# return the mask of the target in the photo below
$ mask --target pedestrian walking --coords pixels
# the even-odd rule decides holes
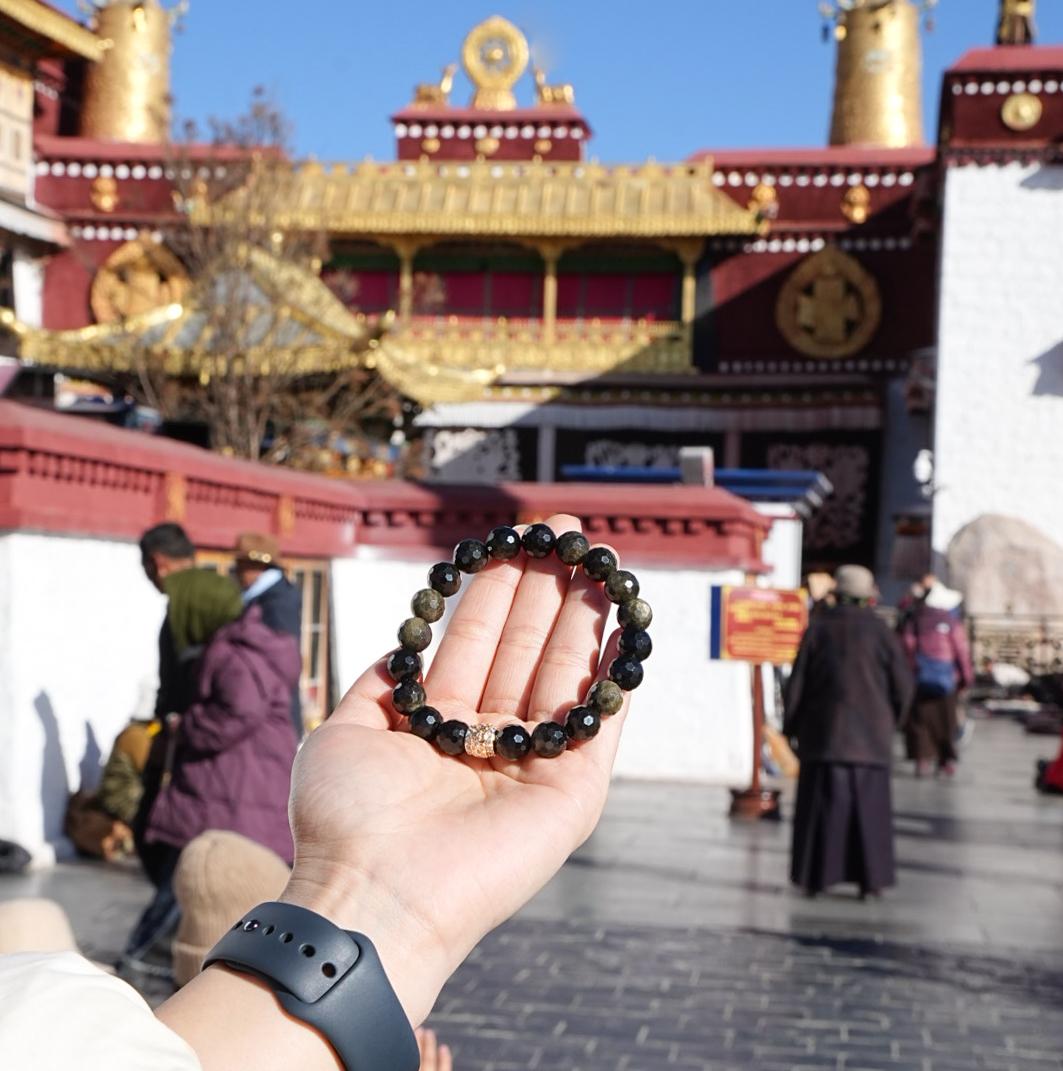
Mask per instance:
[[[242,590],[245,606],[260,606],[264,624],[275,631],[296,637],[297,648],[301,651],[302,599],[300,590],[288,580],[281,566],[278,544],[271,536],[255,533],[245,533],[238,538],[235,550],[236,578]],[[291,718],[297,739],[301,740],[304,733],[301,697],[298,680],[291,695]]]
[[[855,882],[863,895],[875,894],[895,883],[890,778],[893,734],[912,697],[912,680],[897,638],[872,609],[876,591],[873,574],[862,566],[846,565],[836,570],[835,605],[818,612],[805,633],[786,688],[784,734],[795,742],[800,765],[792,844],[791,880],[811,896],[841,882]]]
[[[238,619],[244,607],[235,582],[210,570],[197,568],[191,565],[165,573],[160,584],[168,596],[167,612],[160,635],[160,689],[156,703],[158,732],[154,734],[143,773],[143,787],[133,827],[137,851],[145,872],[157,890],[153,899],[142,914],[127,943],[121,962],[127,966],[143,967],[145,957],[158,940],[176,925],[177,911],[172,891],[172,878],[181,846],[150,834],[153,811],[161,795],[171,789],[179,760],[183,755],[181,730],[182,720],[201,698],[203,674],[211,641],[222,627]],[[164,659],[163,650],[167,643],[170,648]]]
[[[958,757],[957,742],[959,737],[958,692],[972,684],[974,677],[967,634],[959,614],[962,597],[933,577],[924,596],[911,610],[901,630],[901,638],[916,680],[916,697],[905,731],[908,757],[915,760],[916,775],[925,776],[936,772],[948,778],[954,774]]]

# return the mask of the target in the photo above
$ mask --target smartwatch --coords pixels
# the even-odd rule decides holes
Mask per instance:
[[[314,912],[292,904],[271,902],[256,906],[228,931],[205,958],[204,969],[215,962],[257,977],[270,986],[284,1011],[318,1030],[333,1047],[347,1071],[417,1071],[420,1065],[419,1049],[409,1021],[388,980],[372,942],[363,934],[344,930]]]

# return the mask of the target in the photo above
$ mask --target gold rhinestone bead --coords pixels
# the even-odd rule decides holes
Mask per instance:
[[[465,738],[465,749],[468,755],[480,758],[492,758],[495,754],[495,742],[500,733],[494,726],[480,724],[470,727]]]

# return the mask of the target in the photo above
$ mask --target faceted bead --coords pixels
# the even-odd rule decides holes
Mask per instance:
[[[429,706],[422,706],[409,716],[409,727],[411,732],[425,740],[432,741],[436,736],[443,721],[442,715],[436,709]]]
[[[545,722],[537,725],[532,734],[532,745],[537,755],[544,758],[552,758],[558,756],[567,748],[567,737],[564,729],[560,724],[553,722]]]
[[[531,733],[523,725],[513,724],[504,727],[495,743],[495,750],[497,754],[510,761],[519,761],[525,757],[532,748]]]
[[[619,711],[623,703],[623,693],[618,685],[612,680],[604,680],[596,683],[590,691],[586,704],[599,712],[603,717],[612,715]]]
[[[425,588],[418,591],[411,601],[411,608],[414,616],[422,619],[427,622],[432,623],[437,621],[443,616],[445,609],[445,602],[443,596],[437,591],[431,588]]]
[[[574,566],[581,563],[590,548],[589,542],[581,533],[570,531],[564,533],[557,538],[556,553],[559,559],[566,564]]]
[[[479,724],[469,728],[465,738],[464,745],[466,753],[473,757],[484,758],[490,758],[495,755],[496,743],[499,733],[495,727],[489,725]]]
[[[635,598],[620,604],[617,614],[617,621],[623,626],[632,626],[638,629],[644,630],[648,628],[652,621],[653,614],[650,605],[644,600],[640,598]]]
[[[522,546],[520,535],[514,528],[502,525],[495,528],[490,532],[486,544],[491,557],[498,560],[511,560],[519,554]]]
[[[406,677],[412,676],[416,677],[422,671],[422,659],[417,652],[401,647],[390,655],[387,662],[387,671],[394,681],[399,681]]]
[[[628,626],[622,632],[619,638],[618,646],[621,654],[630,656],[641,662],[648,658],[652,651],[652,640],[649,633],[643,630]]]
[[[443,562],[431,567],[428,576],[430,586],[442,595],[448,597],[456,593],[461,586],[461,575],[458,569],[451,562]]]
[[[609,669],[609,677],[625,691],[631,691],[638,687],[643,680],[644,672],[642,665],[637,659],[625,655],[614,660]]]
[[[413,677],[407,677],[399,682],[393,691],[393,704],[396,710],[404,714],[408,715],[421,708],[425,705],[426,695],[424,687]]]
[[[464,573],[474,574],[480,571],[489,563],[489,553],[486,544],[478,539],[465,539],[458,543],[454,551],[454,563]]]
[[[587,706],[578,706],[569,711],[564,726],[567,735],[571,740],[582,741],[591,739],[598,734],[601,727],[601,717],[597,711]]]
[[[455,756],[465,753],[465,738],[469,729],[467,724],[459,720],[446,720],[440,727],[434,741],[439,750],[446,754]]]
[[[432,642],[432,631],[427,622],[417,617],[411,617],[403,622],[398,631],[398,639],[401,646],[416,652],[424,651]]]
[[[617,568],[618,562],[617,556],[605,547],[592,547],[583,558],[583,567],[587,576],[594,580],[603,581]]]
[[[533,558],[546,558],[553,550],[557,541],[554,532],[546,524],[536,523],[527,528],[522,538],[522,543],[529,556]]]
[[[624,570],[616,570],[606,578],[604,587],[608,598],[615,603],[624,603],[636,598],[639,592],[639,583],[636,577],[631,572]]]

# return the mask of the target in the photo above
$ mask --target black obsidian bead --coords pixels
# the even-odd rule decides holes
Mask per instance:
[[[565,730],[560,724],[553,722],[545,722],[537,725],[532,734],[532,745],[537,755],[544,758],[552,758],[558,756],[567,748],[567,738]]]
[[[557,538],[556,552],[559,559],[566,564],[574,566],[581,563],[590,548],[589,542],[581,533],[570,531],[562,534]]]
[[[393,691],[393,705],[398,712],[408,715],[421,708],[425,705],[426,697],[425,689],[414,677],[407,677],[399,682]]]
[[[439,750],[448,755],[454,756],[463,754],[465,750],[465,738],[469,730],[468,724],[455,719],[443,722],[435,736],[434,741]]]
[[[623,703],[623,693],[620,687],[612,680],[604,680],[596,683],[592,688],[589,693],[586,705],[591,707],[604,717],[612,715],[619,711]]]
[[[418,591],[411,601],[411,608],[414,616],[422,619],[427,622],[432,623],[442,618],[445,610],[445,602],[443,596],[437,591],[431,588],[425,588]]]
[[[480,571],[489,563],[489,552],[486,544],[479,539],[466,539],[458,543],[454,551],[454,563],[464,573],[474,574]]]
[[[533,558],[545,558],[553,551],[557,541],[555,534],[547,525],[540,523],[529,525],[522,537],[522,543],[529,556]]]
[[[609,669],[609,678],[625,691],[631,691],[638,687],[643,680],[644,672],[642,665],[638,660],[630,656],[624,655],[614,660]]]
[[[597,711],[587,706],[578,706],[569,711],[564,726],[566,734],[569,738],[575,741],[582,741],[591,739],[598,734],[601,727],[601,717]]]
[[[399,645],[415,652],[420,652],[424,650],[432,643],[432,632],[430,626],[422,618],[412,617],[403,622],[398,631]]]
[[[647,631],[628,626],[621,633],[618,643],[619,650],[621,654],[630,656],[642,663],[652,652],[652,639]]]
[[[635,598],[620,604],[617,614],[617,621],[624,627],[631,626],[637,629],[646,630],[651,623],[653,615],[650,605],[644,600],[640,598]]]
[[[431,587],[445,597],[451,596],[457,592],[461,586],[461,575],[456,566],[449,562],[442,562],[432,567],[429,572],[428,579]]]
[[[630,601],[638,596],[640,586],[638,580],[631,572],[624,570],[616,570],[606,578],[604,586],[607,597],[612,601],[620,604]]]
[[[437,709],[427,706],[422,706],[409,716],[409,727],[411,732],[425,740],[433,741],[443,723],[443,718]]]
[[[493,529],[489,534],[486,544],[491,557],[497,560],[510,560],[514,558],[520,553],[522,545],[520,535],[514,528],[502,525]]]
[[[617,568],[618,562],[617,556],[605,547],[592,547],[586,554],[583,560],[583,567],[587,575],[594,580],[603,581]]]
[[[406,677],[412,676],[416,677],[422,671],[422,659],[417,652],[404,648],[400,648],[392,653],[387,660],[387,671],[394,681],[399,681]]]
[[[495,742],[495,750],[497,754],[510,761],[519,761],[525,757],[531,749],[532,745],[531,734],[523,725],[512,724],[505,727]]]

